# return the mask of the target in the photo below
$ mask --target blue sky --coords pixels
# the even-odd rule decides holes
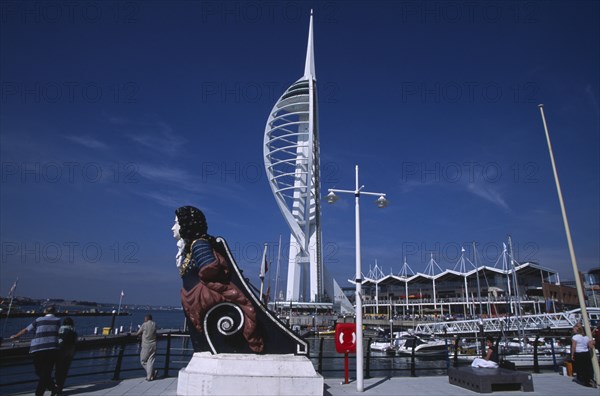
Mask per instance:
[[[454,268],[462,247],[476,241],[485,265],[494,265],[508,235],[512,236],[516,259],[535,261],[559,271],[562,279],[574,279],[538,104],[544,103],[580,270],[599,267],[599,151],[600,7],[597,2],[268,2],[92,2],[81,3],[2,2],[0,46],[1,110],[0,119],[2,175],[0,228],[2,249],[0,295],[5,295],[18,276],[17,295],[116,302],[124,289],[124,303],[178,305],[180,283],[174,259],[177,250],[170,231],[177,206],[192,204],[206,211],[211,234],[225,236],[245,273],[257,284],[262,245],[268,242],[271,262],[276,259],[279,234],[287,245],[289,233],[266,180],[261,153],[267,115],[283,91],[303,74],[310,7],[315,9],[315,57],[318,88],[323,197],[329,188],[353,189],[355,163],[367,191],[387,192],[391,205],[380,211],[364,196],[361,203],[363,272],[377,261],[386,273],[400,271],[404,254],[415,272],[424,270],[431,251],[442,268]],[[352,196],[343,196],[334,207],[323,203],[323,235],[326,264],[341,284],[354,276],[354,214]],[[284,253],[281,279],[287,278]]]

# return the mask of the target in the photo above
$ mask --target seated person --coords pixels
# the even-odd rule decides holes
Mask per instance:
[[[494,345],[493,339],[490,335],[486,339],[486,344],[488,348],[485,358],[475,358],[471,365],[473,367],[494,368],[498,368],[498,353],[497,349]]]

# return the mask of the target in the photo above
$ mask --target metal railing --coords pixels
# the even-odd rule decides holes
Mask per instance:
[[[431,334],[460,333],[477,333],[482,325],[485,332],[498,332],[504,329],[506,331],[515,331],[521,329],[529,331],[543,329],[570,329],[576,324],[578,320],[576,316],[566,312],[552,313],[533,315],[510,316],[447,322],[419,323],[415,329],[416,332]]]
[[[111,344],[109,339],[105,339],[105,345],[82,349],[78,348],[70,368],[65,386],[87,384],[100,381],[112,380],[117,381],[123,379],[144,376],[145,373],[140,363],[140,345],[136,336],[122,336]],[[157,350],[154,368],[158,370],[160,377],[168,377],[176,374],[178,370],[186,366],[193,354],[188,336],[169,333],[157,336]],[[31,356],[27,352],[20,354],[12,355],[4,354],[0,358],[0,393],[5,394],[32,390],[37,382],[33,367]]]
[[[66,387],[99,382],[114,381],[130,378],[141,377],[145,375],[139,360],[140,346],[135,336],[121,338],[116,344],[77,351],[68,374]],[[365,348],[365,379],[374,376],[417,376],[417,373],[427,373],[427,375],[446,375],[448,368],[452,365],[458,365],[457,357],[458,343],[452,348],[453,339],[448,337],[448,352],[443,356],[439,356],[434,359],[422,359],[415,355],[414,351],[410,357],[378,355],[371,352],[369,347]],[[156,360],[154,368],[158,370],[160,378],[176,376],[179,370],[187,365],[193,354],[189,337],[185,335],[168,333],[158,336]],[[1,356],[0,361],[0,393],[8,394],[34,390],[37,380],[33,368],[31,355]],[[343,354],[334,353],[332,338],[312,338],[311,343],[311,352],[309,357],[317,372],[327,378],[336,378],[343,377],[344,369]],[[355,374],[356,356],[350,355],[350,368],[351,378]],[[371,339],[367,339],[366,346],[371,345]],[[534,361],[534,367],[540,368]]]

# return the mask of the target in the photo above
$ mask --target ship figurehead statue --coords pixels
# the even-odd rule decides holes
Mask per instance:
[[[176,264],[182,281],[181,300],[195,353],[207,351],[213,353],[289,354],[308,355],[308,345],[306,341],[294,333],[271,312],[260,300],[236,263],[225,240],[220,237],[215,238],[208,233],[207,221],[202,211],[192,206],[182,206],[175,210],[175,222],[172,228],[173,235],[177,242],[178,252],[176,256]]]

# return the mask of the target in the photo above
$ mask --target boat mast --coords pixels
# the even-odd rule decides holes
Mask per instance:
[[[512,275],[515,293],[516,298],[517,300],[516,304],[517,310],[518,330],[520,338],[523,340],[525,339],[524,331],[522,326],[521,305],[518,284],[516,273],[516,268],[515,263],[512,246],[512,240],[510,235],[508,235],[509,251],[509,257],[512,270]]]
[[[465,248],[461,246],[461,257],[462,265],[464,268],[464,274],[463,272],[464,280],[465,299],[464,312],[464,317],[466,320],[467,316],[467,311],[469,308],[469,300],[468,289],[467,274],[466,265],[464,257]]]
[[[477,265],[477,258],[476,260],[477,255],[476,248],[476,244],[474,240],[473,243],[473,249],[474,265],[476,269],[477,279],[477,289],[479,304],[479,316],[480,318],[483,312],[481,297],[480,281],[479,276],[479,269]]]
[[[503,270],[505,271],[507,279],[507,291],[506,295],[510,308],[510,313],[514,315],[514,311],[512,298],[511,277],[509,273],[509,268],[507,260],[507,247],[505,243],[503,242],[502,262]]]

